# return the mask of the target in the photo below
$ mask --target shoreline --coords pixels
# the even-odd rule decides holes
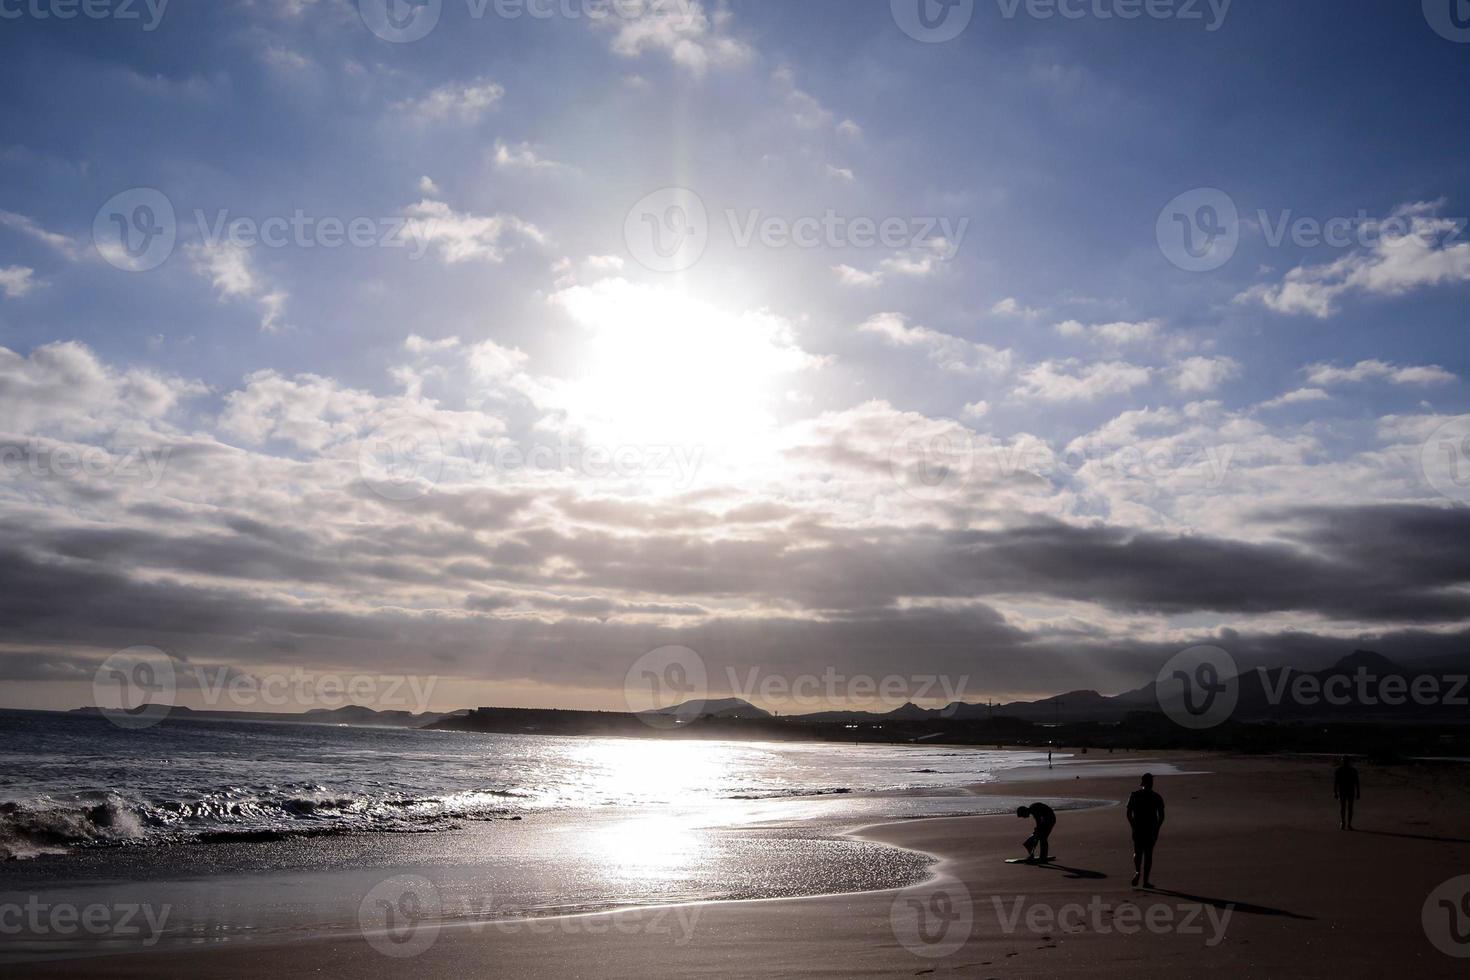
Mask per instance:
[[[1014,818],[942,817],[877,822],[848,831],[855,837],[936,857],[926,881],[903,888],[782,898],[683,903],[496,923],[460,923],[437,928],[426,947],[398,963],[364,935],[156,952],[29,964],[22,971],[38,977],[247,977],[267,969],[286,977],[412,972],[423,980],[459,978],[493,961],[504,976],[650,976],[676,971],[695,976],[770,976],[799,972],[833,977],[986,971],[983,976],[1177,975],[1207,963],[1234,976],[1341,976],[1373,962],[1430,976],[1455,976],[1462,965],[1437,951],[1426,938],[1419,912],[1432,888],[1470,864],[1470,803],[1461,766],[1368,767],[1359,834],[1338,833],[1323,766],[1296,760],[1167,754],[1113,762],[1087,781],[1089,794],[1114,804],[1062,812],[1052,844],[1059,861],[1047,866],[1006,865],[1027,828]],[[1116,804],[1144,767],[1166,762],[1194,764],[1208,772],[1160,776],[1160,789],[1170,806],[1152,891],[1130,889],[1127,828]],[[1009,796],[1018,784],[1039,800],[1070,795],[1080,781],[1074,763],[971,786],[976,796]],[[945,942],[933,945],[903,915],[963,895],[969,922],[944,924]],[[1135,914],[1173,922],[1173,930],[1124,932],[1123,922]],[[1058,913],[1081,915],[1081,931],[1057,928]],[[1301,944],[1312,944],[1316,965],[1299,962]]]

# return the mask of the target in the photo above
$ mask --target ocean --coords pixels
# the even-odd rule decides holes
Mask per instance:
[[[843,832],[889,819],[1004,811],[1016,801],[969,795],[962,787],[996,778],[1005,769],[1044,761],[1044,755],[947,747],[550,737],[170,719],[152,728],[125,731],[99,716],[0,711],[0,854],[7,860],[0,895],[0,958],[20,958],[186,944],[278,939],[353,931],[394,910],[380,894],[446,922],[479,922],[720,899],[780,897],[905,886],[929,874],[929,857],[852,838]],[[105,908],[114,928],[60,930],[51,910]],[[120,907],[135,907],[129,931],[116,928]]]

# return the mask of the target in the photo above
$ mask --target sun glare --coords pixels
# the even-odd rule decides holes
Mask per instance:
[[[687,293],[607,279],[590,287],[577,287],[559,295],[559,302],[588,333],[580,373],[566,388],[568,408],[593,438],[612,446],[700,446],[709,451],[743,457],[760,454],[776,424],[772,406],[792,374],[816,362],[795,344],[788,322],[765,311],[732,313]]]

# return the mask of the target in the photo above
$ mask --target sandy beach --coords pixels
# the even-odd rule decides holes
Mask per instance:
[[[982,977],[1135,976],[1334,977],[1397,970],[1417,976],[1463,976],[1464,963],[1434,947],[1429,931],[1456,950],[1445,912],[1424,927],[1424,905],[1438,886],[1470,870],[1470,814],[1463,765],[1363,766],[1364,793],[1355,833],[1338,831],[1326,760],[1170,756],[1168,762],[1196,773],[1159,780],[1170,814],[1159,848],[1152,892],[1133,888],[1124,810],[1115,805],[1063,814],[1053,839],[1053,866],[1007,865],[1003,859],[1018,855],[1029,823],[1010,817],[937,818],[871,826],[858,832],[865,838],[938,856],[935,878],[911,889],[816,898],[702,904],[510,923],[422,928],[406,943],[356,935],[271,946],[238,946],[28,965],[21,972],[35,977],[308,977],[413,976],[422,980],[466,977],[827,976],[970,976]],[[1016,773],[1011,779],[974,788],[978,794],[1000,794],[1123,800],[1146,762],[1109,757]]]

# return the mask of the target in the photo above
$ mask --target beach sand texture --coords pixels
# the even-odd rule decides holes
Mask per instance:
[[[1130,841],[1121,805],[1063,814],[1052,842],[1062,861],[1047,867],[1007,865],[1003,859],[1017,856],[1029,824],[1013,817],[938,818],[864,827],[861,836],[939,856],[935,880],[905,891],[643,910],[493,927],[440,928],[415,955],[391,956],[360,935],[271,946],[239,946],[26,965],[17,976],[100,978],[412,977],[416,980],[461,980],[465,978],[684,977],[1204,977],[1464,976],[1467,963],[1435,948],[1430,931],[1457,952],[1448,911],[1434,908],[1426,929],[1425,903],[1442,883],[1470,872],[1470,790],[1461,765],[1363,766],[1364,790],[1355,832],[1339,832],[1327,759],[1174,756],[1164,756],[1182,768],[1209,771],[1159,779],[1169,815],[1157,852],[1153,892],[1131,888]],[[1123,801],[1148,763],[1119,755],[1094,768],[1085,763],[1021,774],[1025,793],[1038,799],[1067,796]],[[1016,794],[1016,780],[975,788],[976,793]]]

